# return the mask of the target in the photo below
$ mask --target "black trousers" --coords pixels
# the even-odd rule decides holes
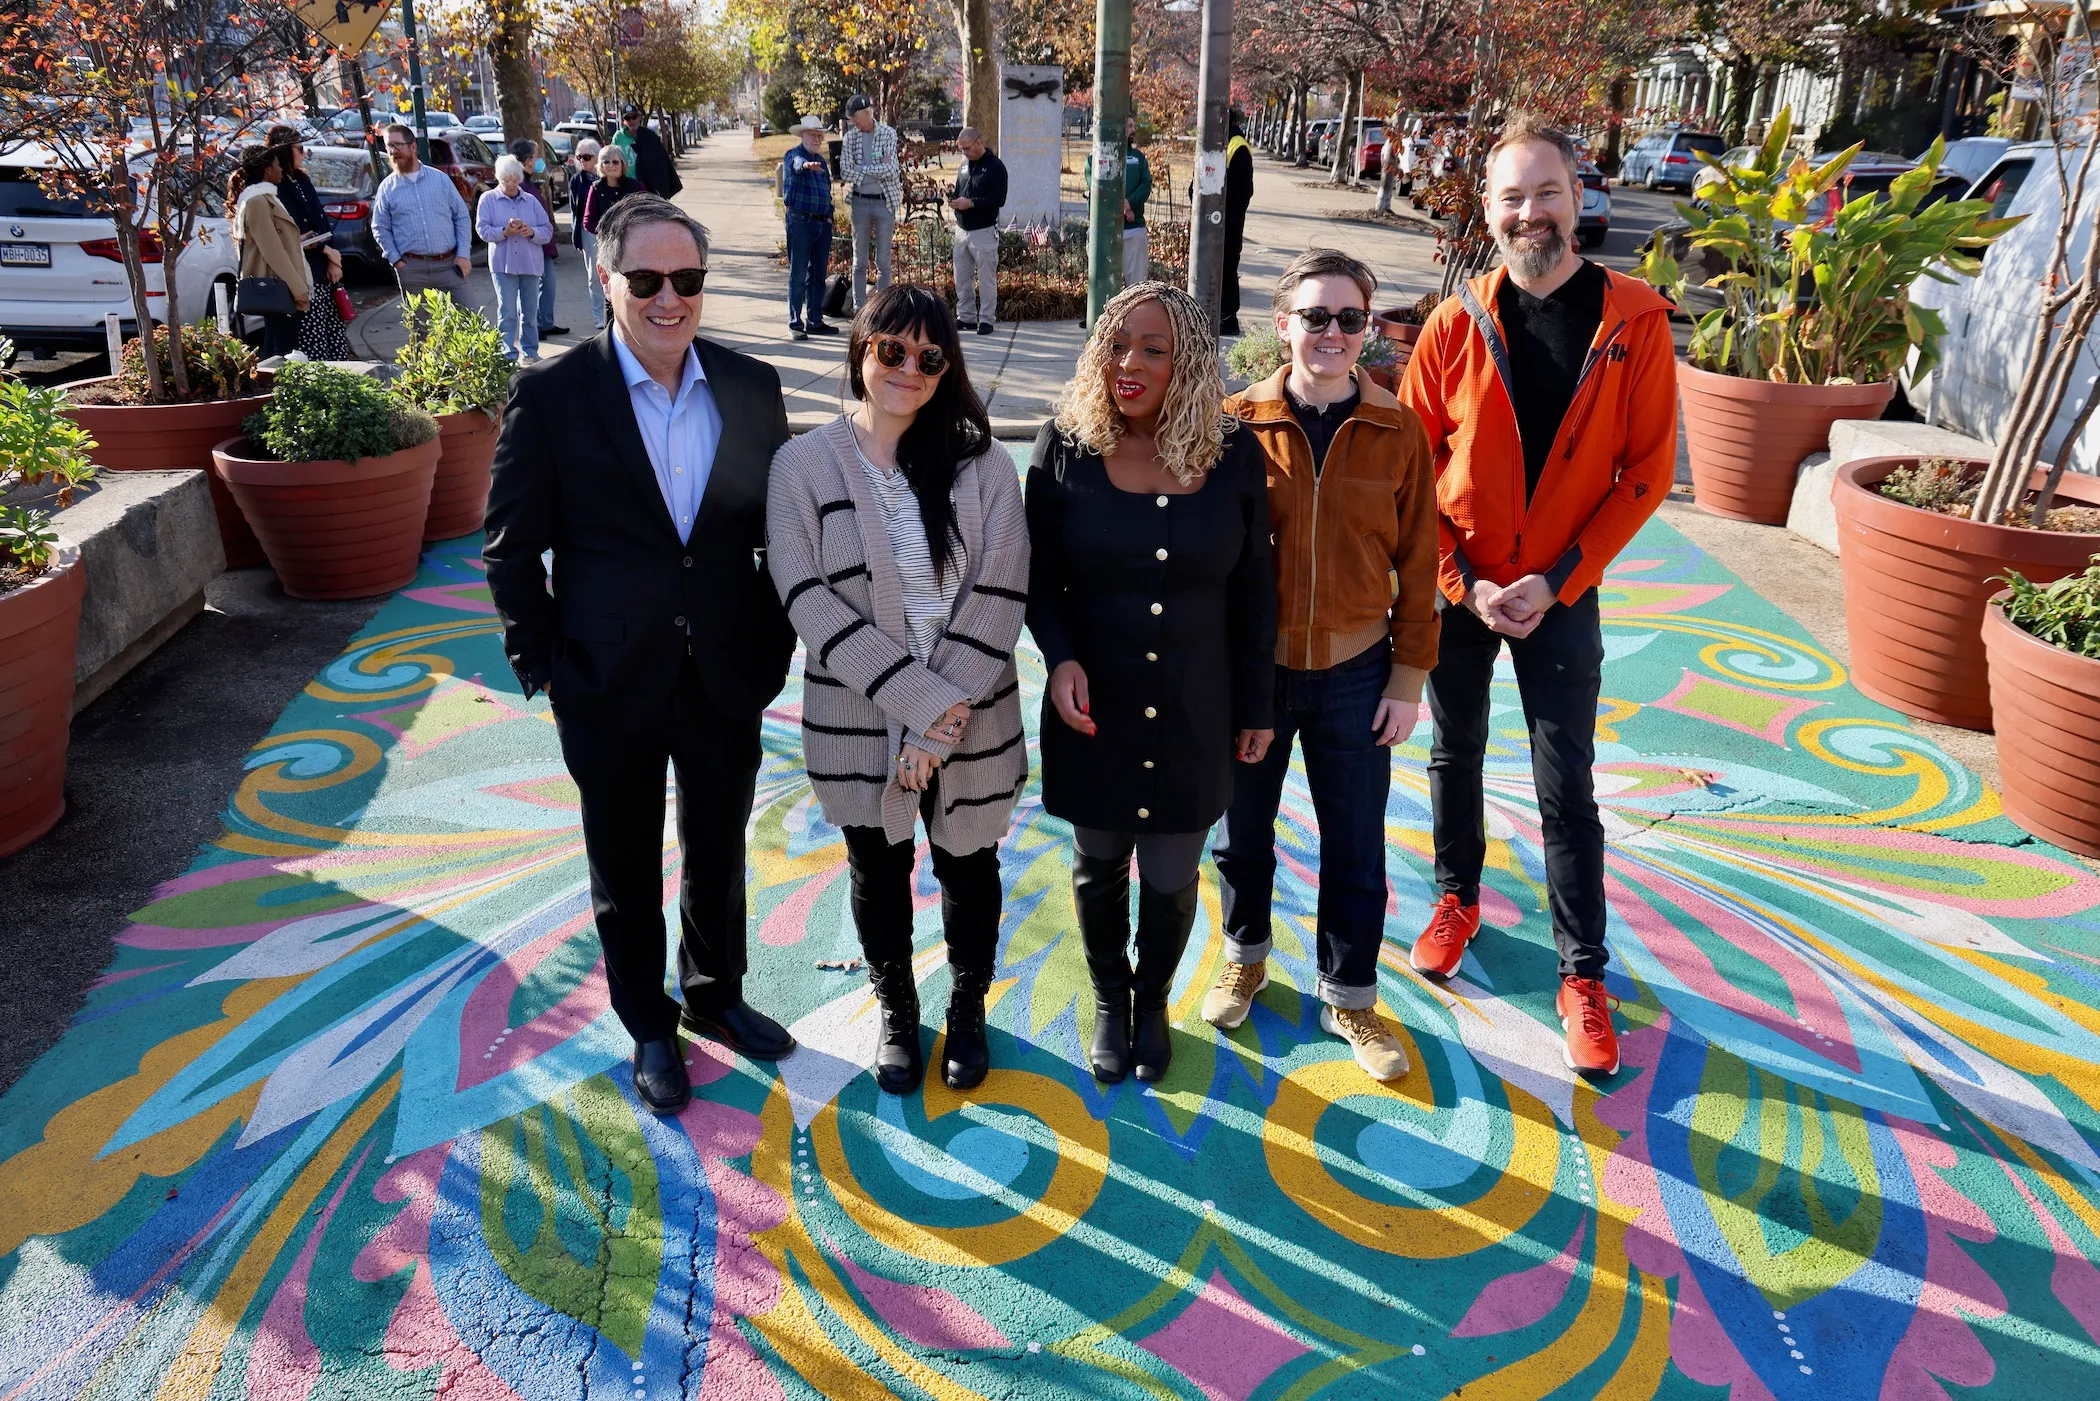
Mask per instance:
[[[636,1041],[666,1039],[676,1033],[680,1005],[664,991],[666,929],[663,916],[663,832],[667,765],[674,776],[680,852],[678,981],[688,1003],[704,1007],[739,998],[746,965],[745,839],[761,757],[759,713],[728,715],[711,699],[691,655],[686,656],[668,706],[642,713],[613,697],[553,698],[564,760],[579,789],[593,906],[605,960],[611,1006]]]
[[[1443,607],[1439,658],[1426,687],[1434,728],[1428,772],[1432,808],[1436,874],[1439,890],[1476,904],[1485,855],[1483,767],[1489,736],[1491,686],[1495,661],[1505,641],[1510,647],[1531,746],[1534,782],[1540,810],[1552,925],[1562,976],[1600,978],[1606,964],[1603,834],[1593,791],[1594,733],[1603,654],[1597,592],[1593,588],[1571,605],[1555,604],[1529,638],[1511,639],[1495,633],[1463,606]]]
[[[1220,290],[1220,320],[1227,321],[1237,317],[1241,299],[1239,269],[1244,238],[1245,212],[1241,211],[1236,218],[1228,209],[1224,225],[1223,256]]]
[[[909,961],[914,953],[912,878],[916,863],[914,840],[889,843],[882,827],[843,827],[851,879],[851,907],[866,961],[872,966]],[[993,967],[1003,898],[997,843],[961,856],[931,845],[932,868],[941,889],[943,924],[951,968],[989,973]],[[938,776],[922,796],[921,810],[930,821],[938,788]]]

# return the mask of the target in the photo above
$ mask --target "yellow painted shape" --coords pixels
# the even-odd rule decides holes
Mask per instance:
[[[1265,1157],[1275,1182],[1297,1205],[1329,1229],[1368,1248],[1410,1259],[1450,1259],[1496,1244],[1527,1224],[1549,1197],[1556,1178],[1560,1147],[1551,1112],[1541,1101],[1514,1085],[1506,1085],[1515,1137],[1508,1165],[1497,1183],[1476,1200],[1459,1206],[1420,1208],[1375,1201],[1349,1189],[1320,1162],[1314,1143],[1319,1118],[1341,1099],[1367,1095],[1433,1109],[1435,1105],[1415,1084],[1428,1084],[1419,1054],[1411,1057],[1408,1075],[1389,1085],[1372,1081],[1349,1059],[1320,1062],[1294,1072],[1282,1081],[1263,1128]]]
[[[67,1105],[47,1121],[44,1138],[0,1163],[0,1178],[10,1189],[0,1197],[0,1257],[15,1251],[28,1236],[63,1234],[97,1219],[116,1205],[142,1176],[169,1177],[189,1168],[233,1125],[250,1115],[261,1085],[252,1085],[145,1140],[100,1157],[114,1130],[172,1078],[297,980],[278,978],[243,983],[223,1000],[223,1019],[174,1036],[145,1052],[137,1073]]]
[[[1596,719],[1595,737],[1606,742],[1619,742],[1621,735],[1616,727],[1642,710],[1642,704],[1601,696],[1599,704],[1602,708]]]
[[[222,1363],[224,1349],[267,1276],[271,1266],[314,1201],[333,1178],[355,1144],[364,1137],[400,1088],[401,1076],[399,1071],[357,1106],[302,1169],[243,1252],[165,1375],[155,1401],[201,1401],[209,1395]]]
[[[352,762],[346,767],[310,780],[286,776],[284,763],[268,763],[247,774],[233,799],[237,811],[264,829],[333,846],[388,846],[412,842],[421,847],[484,846],[503,841],[549,840],[545,831],[492,829],[468,832],[407,834],[332,827],[307,823],[277,814],[267,806],[264,795],[277,792],[297,793],[335,786],[361,776],[380,761],[381,749],[367,736],[348,730],[308,730],[272,737],[261,748],[301,741],[340,744],[352,752]]]
[[[415,647],[501,633],[500,620],[477,620],[470,622],[427,625],[369,638],[360,647],[370,647],[375,641],[391,644],[369,651],[359,664],[359,670],[375,675],[396,664],[422,665],[427,672],[403,686],[384,691],[362,692],[337,690],[317,678],[307,684],[305,694],[324,701],[346,704],[363,704],[404,698],[435,687],[453,675],[454,661],[443,653],[414,651]]]

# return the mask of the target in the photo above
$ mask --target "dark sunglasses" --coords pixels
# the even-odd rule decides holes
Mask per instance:
[[[633,296],[645,300],[654,298],[668,279],[675,294],[682,297],[690,297],[701,293],[707,270],[703,268],[686,268],[667,273],[650,270],[622,271]]]
[[[1324,333],[1331,323],[1336,324],[1345,335],[1354,335],[1363,331],[1368,324],[1370,312],[1357,308],[1345,308],[1338,312],[1331,312],[1322,306],[1293,309],[1293,314],[1299,317],[1308,331],[1316,335]]]
[[[895,369],[903,366],[911,355],[910,349],[904,341],[888,336],[871,337],[870,346],[878,364],[887,369]],[[948,364],[946,352],[940,346],[925,346],[917,351],[917,368],[923,375],[934,376],[943,373]]]

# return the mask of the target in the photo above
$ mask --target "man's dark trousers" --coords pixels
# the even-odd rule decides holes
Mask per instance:
[[[1375,1007],[1376,975],[1387,897],[1384,823],[1390,790],[1391,750],[1376,744],[1373,721],[1390,673],[1390,642],[1382,641],[1353,659],[1320,671],[1276,669],[1275,738],[1261,763],[1235,766],[1233,797],[1213,852],[1219,868],[1227,955],[1233,962],[1258,963],[1270,952],[1272,895],[1276,866],[1275,824],[1295,738],[1302,747],[1319,834],[1317,932],[1319,973],[1318,996],[1333,1007]]]
[[[1220,321],[1228,324],[1236,320],[1241,303],[1240,264],[1245,232],[1245,209],[1236,212],[1228,206],[1225,212],[1223,248],[1223,263],[1220,287]]]
[[[817,325],[823,322],[823,305],[833,230],[829,217],[808,217],[791,212],[787,218],[786,233],[789,262],[789,319],[791,326]]]
[[[1438,660],[1425,688],[1434,726],[1428,769],[1438,889],[1476,904],[1485,856],[1483,767],[1490,729],[1490,703],[1494,666],[1502,644],[1509,644],[1530,739],[1534,784],[1539,805],[1553,931],[1563,977],[1601,978],[1608,957],[1605,945],[1604,839],[1593,790],[1594,735],[1604,653],[1597,592],[1593,587],[1571,605],[1555,603],[1528,638],[1514,639],[1492,632],[1470,609],[1439,600],[1442,622]]]

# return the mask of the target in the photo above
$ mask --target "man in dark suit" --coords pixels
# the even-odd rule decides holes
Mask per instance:
[[[608,329],[571,352],[518,374],[503,417],[487,511],[484,558],[509,657],[528,697],[544,689],[552,702],[565,761],[579,789],[592,895],[613,1008],[636,1043],[634,1086],[651,1111],[676,1114],[691,1097],[678,1024],[760,1059],[779,1059],[795,1045],[786,1030],[745,1003],[745,836],[760,760],[760,715],[782,686],[796,638],[763,563],[766,488],[772,455],[789,435],[778,375],[770,366],[697,337],[708,252],[706,229],[666,200],[639,193],[621,201],[598,227],[597,267],[611,315]],[[678,969],[685,1010],[664,991],[663,832],[666,764],[675,772],[682,869]],[[541,555],[553,550],[552,594]]]

